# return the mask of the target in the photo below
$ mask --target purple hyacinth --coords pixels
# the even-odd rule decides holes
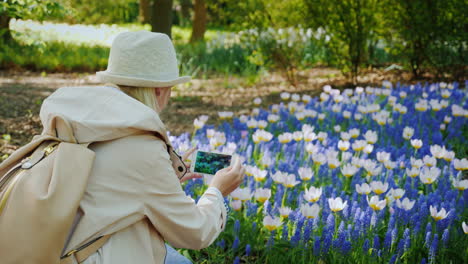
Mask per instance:
[[[222,239],[221,240],[216,243],[216,244],[219,248],[224,249],[225,247],[225,241],[226,240]]]
[[[388,231],[386,233],[384,240],[384,248],[390,249],[392,244],[392,230],[388,229]]]
[[[403,254],[404,250],[405,241],[403,238],[399,240],[397,247],[397,251],[399,255]]]
[[[239,242],[240,244],[239,238],[240,237],[236,236],[233,243],[232,248],[234,251],[239,247]]]
[[[309,240],[311,235],[313,223],[313,221],[312,219],[308,219],[305,226],[304,231],[303,239],[304,243],[307,243]]]
[[[234,232],[235,234],[239,234],[240,230],[240,222],[237,218],[234,224]]]
[[[427,232],[425,238],[425,245],[428,249],[429,248],[431,244],[431,240],[432,234],[431,232]]]
[[[327,218],[326,225],[326,232],[328,233],[332,233],[333,235],[335,228],[335,221],[334,216],[333,214],[329,214]]]
[[[351,242],[348,240],[344,240],[344,242],[342,244],[341,250],[344,255],[348,254],[351,251],[352,247]]]
[[[293,246],[296,246],[299,242],[301,238],[302,228],[306,217],[300,216],[296,226],[296,229],[293,236],[291,237],[291,241],[290,241]]]
[[[240,260],[239,256],[236,256],[235,260],[234,260],[233,264],[240,264]]]
[[[276,230],[273,230],[271,233],[266,245],[267,249],[271,249],[273,247],[274,243],[274,238],[276,234]]]
[[[288,227],[285,223],[285,225],[283,225],[282,234],[282,238],[283,240],[287,240],[289,235],[288,231]]]
[[[272,207],[271,202],[268,200],[267,199],[264,203],[264,214],[267,215],[271,215]]]
[[[448,228],[444,230],[442,237],[442,245],[445,247],[447,244],[449,237],[449,230]]]
[[[247,217],[253,216],[257,214],[258,205],[255,203],[253,203],[249,201],[246,202],[247,208]]]
[[[331,232],[326,232],[324,235],[322,246],[322,248],[321,249],[323,254],[327,254],[332,244],[333,233]]]
[[[375,235],[374,238],[373,245],[373,249],[376,250],[380,249],[380,239],[378,235]]]
[[[437,251],[438,243],[438,234],[434,234],[434,237],[431,244],[429,251],[429,258],[431,263],[433,263],[435,259]]]
[[[427,233],[432,231],[432,223],[430,222],[428,222],[426,226],[425,233],[426,231],[426,235]]]
[[[396,228],[394,228],[391,233],[391,246],[393,246],[396,242],[398,233],[398,229]]]
[[[251,252],[251,248],[250,244],[247,244],[245,250],[245,254],[246,256],[250,256]]]
[[[317,256],[320,254],[320,247],[321,241],[319,236],[315,236],[314,239],[313,249],[313,253],[316,257]]]
[[[369,239],[366,238],[364,242],[362,247],[364,255],[365,254],[367,254],[369,250],[370,246],[370,242]]]
[[[406,228],[403,235],[404,243],[404,248],[403,252],[406,252],[410,247],[410,240],[411,242],[410,232],[409,228]]]
[[[395,224],[395,219],[394,215],[391,215],[389,220],[388,227],[390,229],[394,228]]]

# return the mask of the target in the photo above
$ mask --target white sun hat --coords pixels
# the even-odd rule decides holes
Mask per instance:
[[[111,46],[107,70],[97,72],[96,74],[100,81],[120,85],[140,87],[166,87],[190,81],[191,76],[179,76],[178,64],[174,47],[169,37],[165,34],[146,31],[138,31],[136,32],[124,32],[116,36]]]

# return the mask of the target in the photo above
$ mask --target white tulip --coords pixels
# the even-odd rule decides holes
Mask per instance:
[[[307,204],[302,204],[300,207],[300,211],[304,217],[311,219],[317,218],[320,211],[320,208],[318,204],[316,203],[315,203],[311,206]]]
[[[468,180],[454,180],[453,183],[454,188],[459,189],[457,190],[463,191],[467,189],[468,189]]]
[[[437,207],[433,207],[431,204],[430,209],[430,213],[434,220],[437,221],[445,219],[449,214],[449,212],[448,214],[444,208],[443,209],[442,207],[440,211],[437,211]]]
[[[398,208],[403,209],[406,211],[408,211],[412,209],[415,203],[415,201],[411,201],[407,198],[404,198],[403,201],[397,200],[396,199],[396,204]]]
[[[291,142],[293,138],[291,133],[285,132],[287,133],[280,134],[278,137],[278,141],[283,144],[285,144]]]
[[[430,169],[426,167],[424,167],[421,171],[419,175],[421,181],[425,184],[432,184],[439,176],[441,172],[441,171],[439,168],[435,167],[431,167]]]
[[[265,188],[259,188],[255,190],[255,199],[260,202],[263,203],[271,197],[271,189]]]
[[[252,194],[249,188],[237,188],[230,194],[231,196],[234,200],[238,200],[245,201],[250,200],[250,199],[252,196]]]
[[[343,168],[341,170],[342,174],[346,177],[351,177],[355,174],[356,174],[359,169],[353,165],[351,164],[345,164]]]
[[[435,157],[430,157],[432,156],[425,155],[423,159],[424,164],[428,167],[432,167],[436,165],[437,161]]]
[[[274,218],[268,215],[264,217],[263,222],[264,227],[270,231],[272,231],[276,229],[282,225],[282,222],[280,218],[274,217]]]
[[[406,168],[406,174],[411,177],[414,178],[418,176],[419,176],[420,172],[420,169],[416,167],[412,167],[411,169]]]
[[[291,188],[300,183],[301,182],[296,180],[296,176],[294,174],[284,175],[284,181],[282,183],[285,187],[290,188]]]
[[[383,183],[380,181],[374,181],[370,183],[370,184],[372,191],[378,195],[386,192],[388,189],[389,184],[387,182]]]
[[[371,208],[376,211],[381,210],[386,207],[386,200],[379,200],[379,197],[377,196],[372,196],[370,200],[369,201],[369,197],[366,197],[368,203]]]
[[[403,131],[403,138],[407,139],[407,140],[411,139],[414,134],[414,129],[410,127],[405,127]]]
[[[293,131],[292,138],[296,141],[301,141],[303,139],[303,135],[302,131],[295,131],[294,133]]]
[[[453,161],[454,167],[455,169],[461,171],[468,170],[468,160],[465,158],[461,159],[462,160],[458,159],[454,159],[454,163]]]
[[[348,150],[350,146],[350,142],[348,141],[344,141],[340,140],[338,143],[338,149],[340,149],[342,151],[346,151]]]
[[[397,200],[404,196],[405,192],[406,191],[400,188],[394,189],[392,188],[389,192],[390,195],[396,200]]]
[[[279,210],[280,215],[284,218],[290,217],[289,216],[292,211],[293,210],[289,207],[280,207]]]
[[[322,194],[322,188],[317,188],[313,186],[312,186],[307,190],[306,188],[304,195],[304,199],[310,202],[314,202],[318,201]]]
[[[430,146],[430,151],[432,155],[433,156],[438,159],[440,159],[444,157],[446,152],[445,146],[440,146],[436,144]]]
[[[357,138],[360,134],[360,130],[356,128],[352,128],[354,129],[349,130],[349,133],[352,138]]]
[[[233,200],[235,201],[231,201],[231,207],[232,207],[234,211],[240,211],[240,210],[242,206],[242,201],[240,200]]]
[[[342,202],[344,201],[339,197],[334,199],[329,197],[328,202],[330,208],[333,212],[337,212],[343,210],[347,205],[347,201]]]
[[[421,148],[423,144],[422,140],[416,139],[412,139],[411,141],[411,145],[416,149],[417,149]]]
[[[386,152],[377,152],[376,157],[377,155],[377,160],[382,163],[385,163],[386,161],[390,160],[391,154]]]
[[[314,173],[311,168],[307,168],[301,167],[298,169],[298,173],[301,179],[301,180],[306,181],[310,180],[314,175]]]

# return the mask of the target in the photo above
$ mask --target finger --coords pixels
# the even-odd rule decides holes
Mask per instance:
[[[228,172],[233,168],[229,167],[225,167],[227,168],[220,169],[219,172]]]
[[[240,158],[240,157],[236,155],[232,157],[235,159],[233,165],[232,165],[234,170],[238,170],[240,165],[241,165]]]
[[[202,178],[203,176],[199,174],[195,173],[188,173],[179,181],[182,182],[192,179],[198,178]]]
[[[200,178],[204,177],[203,176],[203,175],[196,173],[189,173],[188,176],[189,179]]]
[[[185,160],[198,148],[196,147],[192,147],[192,148],[188,150],[188,151],[183,154],[183,160]]]
[[[191,166],[191,162],[187,162],[185,163],[186,167],[186,168],[190,168]]]
[[[239,171],[243,168],[242,163],[241,163],[239,158],[238,158],[235,166],[235,170],[238,171]]]
[[[246,171],[245,167],[242,167],[240,174],[242,177],[242,179],[245,175],[245,171]]]

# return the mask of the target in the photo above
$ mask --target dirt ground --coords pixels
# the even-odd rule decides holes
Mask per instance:
[[[232,111],[236,114],[247,114],[252,107],[252,102],[255,97],[261,97],[263,101],[261,106],[266,108],[269,104],[280,102],[279,93],[285,91],[296,93],[314,95],[319,93],[324,85],[328,84],[335,88],[347,88],[351,86],[337,69],[323,68],[316,68],[298,73],[299,84],[295,87],[288,84],[281,74],[276,73],[263,75],[255,79],[232,77],[227,76],[205,80],[194,79],[189,83],[173,88],[171,103],[163,112],[161,117],[168,129],[174,135],[193,131],[193,120],[200,115],[206,115],[210,116],[208,123],[213,124],[218,122],[218,111]],[[9,154],[19,147],[31,140],[32,136],[41,133],[42,127],[38,115],[42,101],[56,89],[65,86],[95,85],[99,84],[94,74],[73,74],[55,73],[51,74],[28,72],[0,72],[0,159],[5,154]],[[361,86],[372,85],[381,85],[383,80],[406,82],[410,82],[410,74],[400,73],[387,73],[380,71],[368,71],[359,80]]]

